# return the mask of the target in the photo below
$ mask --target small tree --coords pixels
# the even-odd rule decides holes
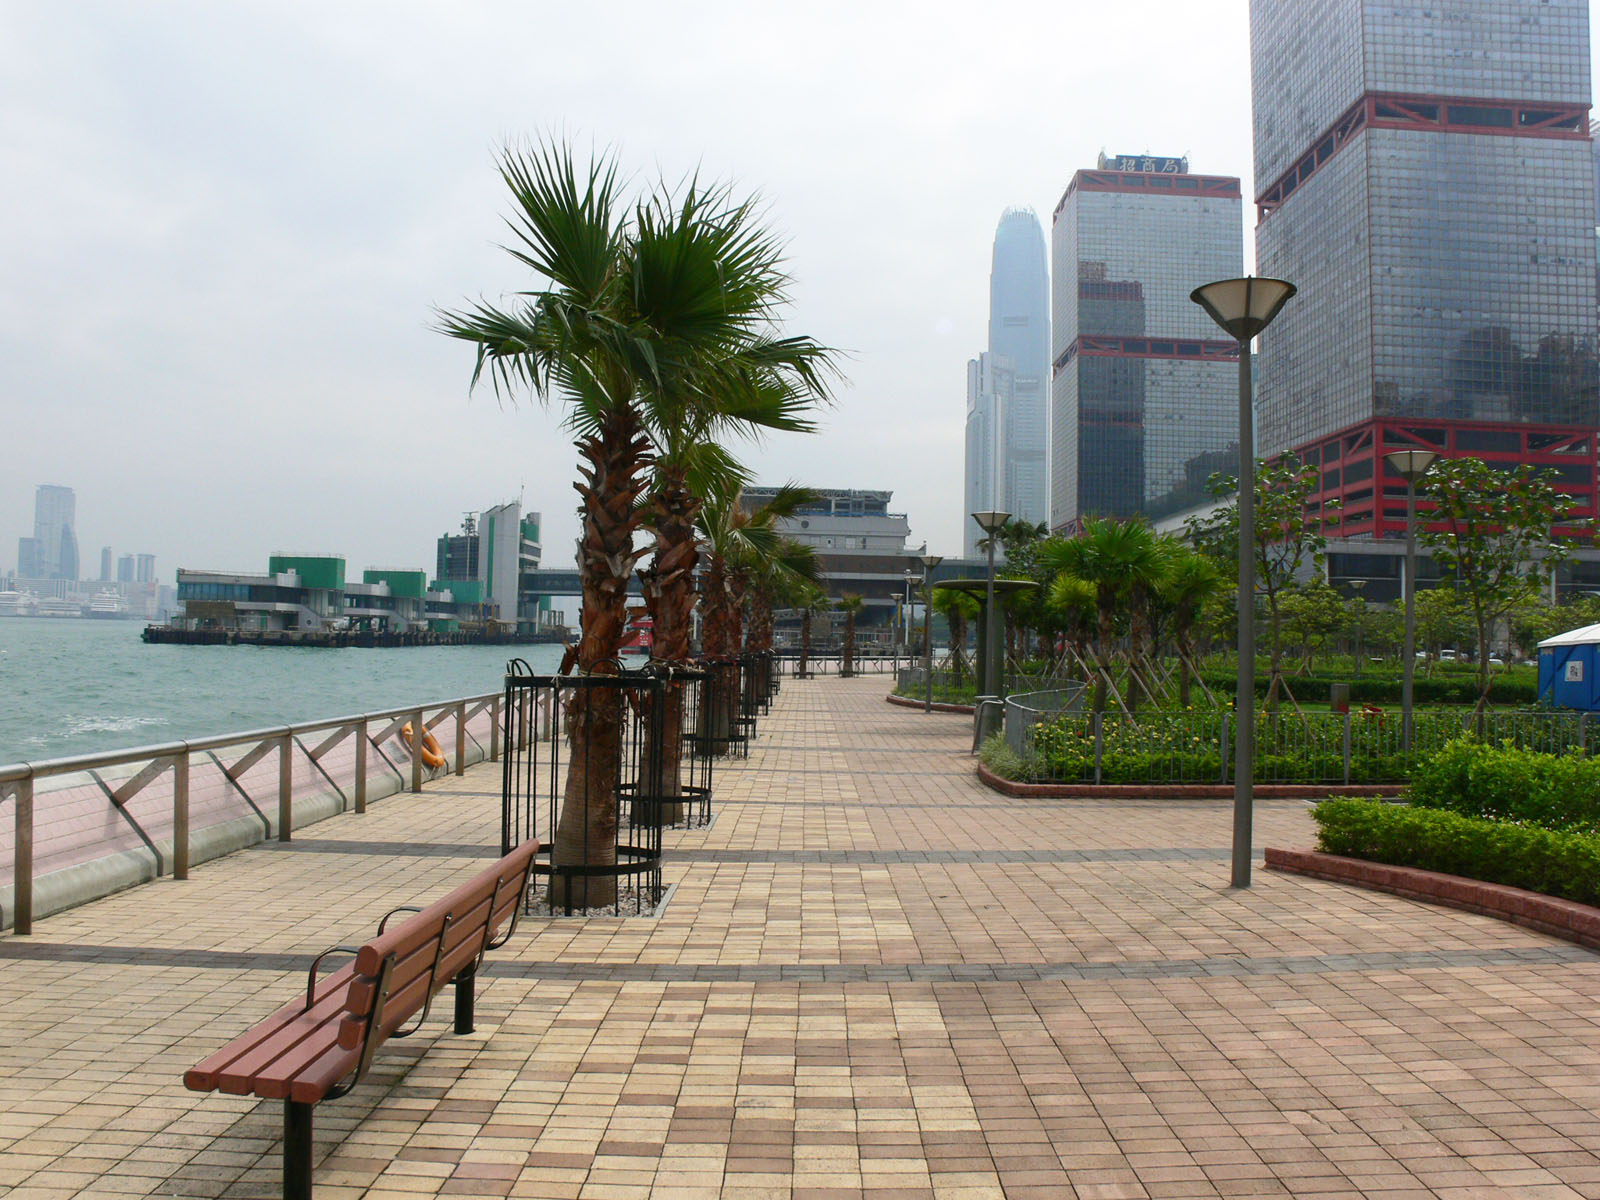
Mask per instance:
[[[1347,605],[1337,591],[1319,577],[1288,591],[1282,596],[1282,611],[1285,630],[1302,644],[1301,674],[1310,674],[1315,651],[1326,645],[1347,623]]]
[[[968,627],[968,622],[979,615],[982,607],[975,598],[960,590],[935,586],[932,593],[933,610],[946,618],[949,633],[950,663],[953,674],[953,686],[959,688],[962,684]]]
[[[1283,597],[1302,575],[1322,565],[1326,542],[1325,532],[1338,511],[1331,505],[1314,512],[1308,510],[1308,498],[1319,483],[1317,469],[1289,458],[1270,463],[1257,461],[1254,485],[1254,558],[1256,587],[1266,604],[1268,617],[1270,676],[1266,707],[1275,709],[1282,689]],[[1207,484],[1212,495],[1226,502],[1207,518],[1190,518],[1185,530],[1195,546],[1221,565],[1239,562],[1238,478],[1218,473]]]
[[[1479,696],[1475,711],[1481,713],[1488,705],[1490,637],[1497,623],[1547,585],[1553,571],[1570,557],[1574,539],[1557,535],[1557,526],[1593,537],[1592,522],[1574,519],[1572,502],[1549,484],[1542,473],[1526,465],[1509,472],[1473,458],[1440,459],[1424,479],[1422,491],[1432,509],[1420,520],[1419,540],[1431,548],[1435,562],[1452,576],[1476,630]]]

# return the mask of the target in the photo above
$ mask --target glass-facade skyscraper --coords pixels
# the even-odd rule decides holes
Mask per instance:
[[[1077,171],[1054,213],[1052,228],[1053,307],[1051,528],[1072,529],[1086,516],[1164,516],[1204,500],[1206,478],[1235,461],[1238,433],[1237,348],[1188,297],[1199,284],[1242,274],[1242,198],[1238,178],[1191,174],[1183,158],[1140,156],[1101,157],[1098,169]]]
[[[1442,0],[1420,5],[1363,0],[1251,0],[1258,271],[1295,282],[1300,292],[1262,337],[1258,369],[1259,450],[1264,456],[1293,451],[1323,470],[1322,501],[1341,500],[1344,537],[1404,536],[1404,483],[1384,468],[1384,451],[1412,447],[1548,468],[1589,513],[1594,512],[1597,423],[1595,178],[1589,124],[1589,0]]]
[[[974,511],[1001,510],[1034,525],[1048,520],[1048,400],[1046,383],[1050,344],[1048,263],[1042,227],[1032,210],[1013,208],[1002,214],[993,243],[987,353],[969,362],[963,526],[964,553],[973,556],[982,533],[968,515]]]
[[[38,485],[36,489],[33,537],[19,540],[19,576],[44,579],[78,580],[79,554],[75,526],[75,494],[72,488],[58,485]]]

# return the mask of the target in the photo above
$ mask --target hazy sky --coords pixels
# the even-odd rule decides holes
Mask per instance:
[[[450,3],[61,3],[6,0],[0,7],[0,278],[0,565],[15,566],[17,537],[31,533],[33,486],[44,481],[75,487],[84,574],[97,573],[100,547],[156,554],[163,581],[179,566],[261,570],[273,549],[342,553],[352,566],[434,566],[434,539],[471,511],[518,496],[545,515],[545,561],[566,565],[575,533],[574,453],[555,416],[528,403],[502,410],[489,390],[468,395],[471,349],[431,332],[432,309],[528,286],[528,276],[496,245],[507,203],[492,161],[506,142],[554,132],[612,148],[641,182],[698,169],[762,196],[789,246],[796,283],[788,327],[849,351],[848,378],[820,436],[776,438],[749,453],[762,481],[892,489],[918,543],[959,554],[965,362],[985,347],[989,258],[994,227],[1007,205],[1032,206],[1045,225],[1070,176],[1105,151],[1189,154],[1193,171],[1251,176],[1247,4],[1152,0],[1090,3]]]

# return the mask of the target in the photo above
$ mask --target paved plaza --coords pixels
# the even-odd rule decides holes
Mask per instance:
[[[718,769],[713,826],[667,835],[670,902],[658,919],[527,920],[480,979],[476,1034],[450,1034],[447,995],[421,1035],[385,1045],[365,1085],[318,1108],[316,1186],[319,1197],[503,1196],[627,1200],[1063,1197],[1600,1197],[1600,955],[1491,919],[1259,869],[1248,893],[1227,887],[1231,803],[1012,799],[987,791],[974,778],[970,719],[888,706],[884,677],[787,681],[748,758]],[[499,767],[489,763],[295,836],[40,921],[32,938],[0,938],[0,1193],[16,1200],[72,1196],[273,1196],[279,1187],[280,1104],[185,1091],[182,1071],[294,995],[318,950],[363,939],[386,909],[439,896],[498,853]],[[1312,844],[1306,804],[1282,800],[1257,807],[1257,846]]]

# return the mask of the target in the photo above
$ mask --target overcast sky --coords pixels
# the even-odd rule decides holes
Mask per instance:
[[[529,279],[497,245],[507,203],[493,163],[505,143],[551,132],[612,148],[641,182],[698,169],[763,197],[789,245],[795,287],[788,327],[849,351],[848,378],[820,436],[776,438],[748,454],[762,481],[887,489],[934,552],[960,553],[965,361],[985,348],[990,242],[1004,208],[1029,205],[1045,225],[1071,174],[1104,151],[1190,155],[1192,171],[1251,177],[1247,4],[1122,0],[1118,3],[531,3],[64,3],[7,0],[0,7],[0,306],[0,566],[16,566],[16,538],[30,533],[35,483],[75,487],[84,575],[97,574],[100,548],[154,553],[164,582],[177,566],[261,570],[273,549],[342,553],[351,566],[434,566],[434,540],[472,511],[518,496],[545,516],[545,561],[567,565],[575,532],[574,453],[555,416],[527,403],[502,410],[489,390],[468,395],[471,349],[430,331],[434,308],[526,287]]]

